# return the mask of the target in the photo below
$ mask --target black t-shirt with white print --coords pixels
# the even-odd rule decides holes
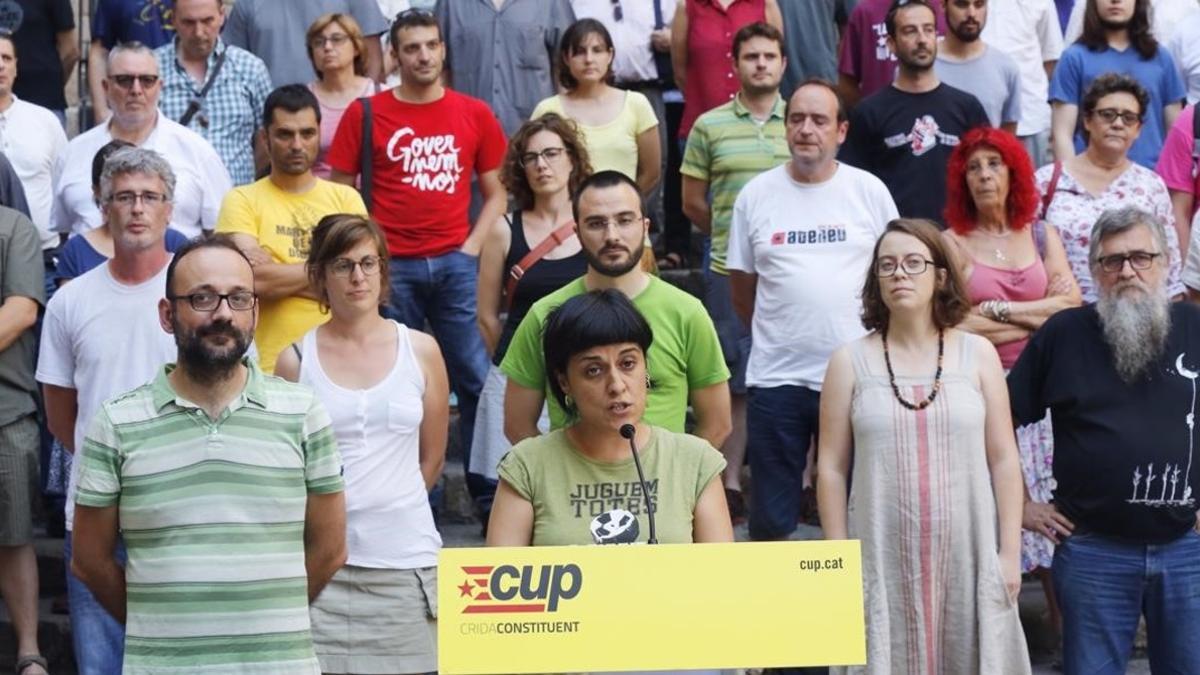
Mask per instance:
[[[1195,427],[1200,381],[1200,308],[1188,303],[1174,303],[1171,308],[1171,328],[1163,356],[1137,381],[1128,385],[1117,374],[1094,304],[1055,313],[1033,336],[1008,376],[1014,424],[1023,425],[1042,419],[1045,410],[1050,409],[1054,439],[1055,505],[1080,528],[1100,534],[1146,544],[1165,543],[1177,539],[1195,525],[1200,474],[1200,450]]]
[[[987,114],[975,96],[945,84],[940,84],[934,90],[922,93],[911,93],[889,86],[866,98],[852,110],[847,137],[839,152],[839,160],[874,174],[886,184],[902,217],[927,218],[941,223],[946,193],[946,170],[949,157],[963,135],[972,128],[989,125]]]

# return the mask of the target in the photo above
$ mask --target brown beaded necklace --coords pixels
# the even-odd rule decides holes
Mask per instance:
[[[887,334],[886,329],[882,335],[882,342],[885,361],[890,383],[894,396],[899,403],[906,408],[916,411],[922,410],[930,405],[935,399],[941,388],[941,378],[943,370],[944,342],[944,330],[939,330],[938,337],[938,348],[937,367],[931,392],[925,399],[914,404],[903,397],[897,384],[888,349]]]

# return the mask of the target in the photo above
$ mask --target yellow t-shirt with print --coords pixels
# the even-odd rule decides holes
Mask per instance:
[[[280,264],[305,263],[309,252],[313,229],[324,216],[337,213],[367,214],[359,192],[347,186],[320,179],[306,193],[292,193],[281,190],[266,177],[251,184],[234,188],[224,197],[216,227],[217,232],[250,235]],[[308,331],[328,319],[315,300],[297,296],[260,302],[260,314],[255,338],[261,370],[273,374],[276,358],[282,350],[298,340]]]

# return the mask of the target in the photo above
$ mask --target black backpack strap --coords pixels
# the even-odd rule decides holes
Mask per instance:
[[[181,125],[186,127],[201,109],[205,98],[217,79],[225,61],[229,48],[227,45],[218,56],[213,69],[199,93],[194,97],[189,100],[187,109],[178,121]],[[208,123],[202,119],[202,125],[206,127]]]
[[[358,99],[362,106],[362,133],[360,153],[360,190],[364,203],[369,213],[373,207],[371,195],[372,187],[372,141],[373,137],[372,128],[373,118],[370,97],[362,97]]]

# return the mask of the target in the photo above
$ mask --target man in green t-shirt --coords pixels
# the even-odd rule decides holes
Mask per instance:
[[[546,397],[547,383],[542,345],[542,330],[546,316],[566,299],[592,290],[614,288],[626,294],[647,320],[653,331],[653,341],[646,359],[652,384],[644,417],[646,422],[677,432],[683,432],[687,406],[692,404],[697,424],[693,432],[718,448],[731,431],[729,375],[712,321],[698,299],[642,271],[639,264],[648,225],[636,184],[621,172],[605,171],[593,175],[580,186],[572,202],[577,234],[589,264],[585,275],[535,303],[516,331],[500,368],[509,379],[505,396],[505,432],[512,443],[540,434],[536,424],[544,402],[548,405],[552,428],[561,428],[570,421],[553,397]]]

